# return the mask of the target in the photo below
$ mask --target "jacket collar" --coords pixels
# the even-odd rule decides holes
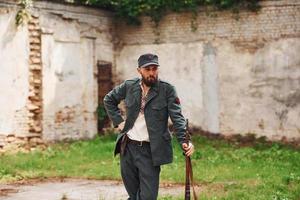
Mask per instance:
[[[145,108],[147,104],[147,103],[151,101],[152,99],[158,95],[159,88],[159,84],[160,80],[158,79],[156,83],[151,87],[147,95],[147,98],[145,104]]]
[[[146,106],[148,102],[149,102],[155,97],[158,95],[159,87],[160,80],[158,78],[158,80],[150,89],[147,95],[147,97],[145,105]],[[139,81],[137,81],[133,88],[132,93],[134,95],[138,105],[139,107],[141,103],[141,98],[142,92],[140,84],[141,83],[141,79],[140,77]]]

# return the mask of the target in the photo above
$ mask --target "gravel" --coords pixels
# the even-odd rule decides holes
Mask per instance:
[[[3,200],[122,200],[127,199],[127,194],[125,189],[121,181],[101,180],[73,179],[53,179],[55,180],[32,181],[10,184],[0,184],[0,199]],[[184,190],[184,185],[172,185],[164,184],[160,186],[159,195],[162,196],[183,196]]]

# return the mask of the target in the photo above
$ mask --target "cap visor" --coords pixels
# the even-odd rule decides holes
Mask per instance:
[[[140,68],[145,67],[152,65],[159,66],[159,64],[157,63],[151,62],[153,63],[147,63],[141,66],[139,66]]]

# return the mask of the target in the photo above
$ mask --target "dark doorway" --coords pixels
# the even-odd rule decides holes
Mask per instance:
[[[109,119],[104,108],[103,99],[106,94],[111,90],[113,86],[112,79],[112,63],[110,62],[103,61],[99,61],[97,62],[98,74],[98,107],[97,111],[98,119],[98,134],[103,134],[103,128],[108,127],[110,123],[109,124]]]

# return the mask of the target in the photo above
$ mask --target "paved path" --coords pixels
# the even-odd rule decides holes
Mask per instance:
[[[65,179],[63,180],[51,180],[39,182],[37,181],[29,182],[25,184],[0,184],[0,200],[63,200],[66,196],[65,200],[125,200],[127,197],[126,192],[122,183],[123,182],[115,181],[92,180],[80,179]],[[183,196],[184,186],[173,185],[171,186],[161,186],[159,192],[160,196]]]

